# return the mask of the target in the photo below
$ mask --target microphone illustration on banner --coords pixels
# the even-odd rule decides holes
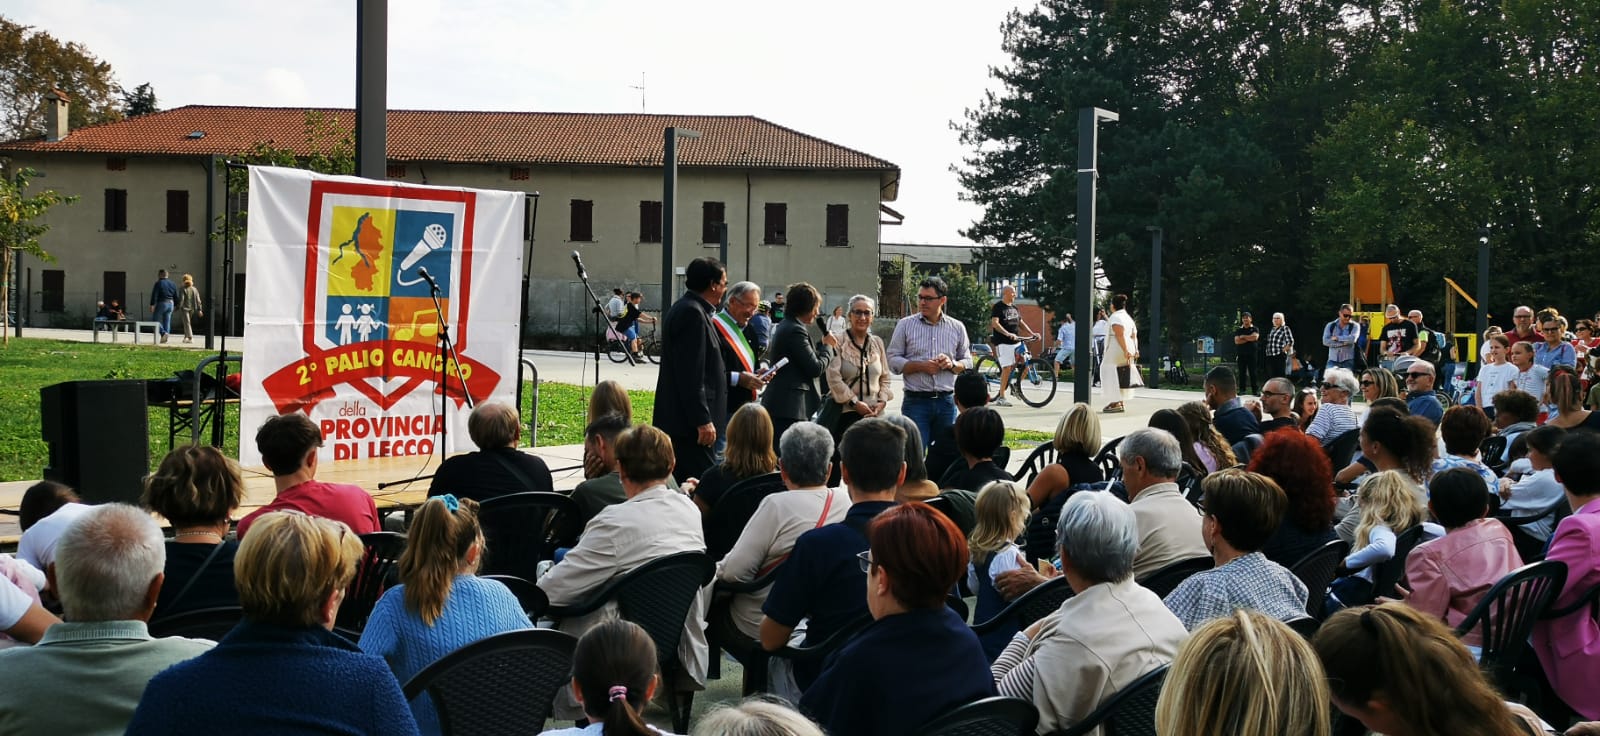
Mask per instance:
[[[403,277],[404,272],[410,269],[430,253],[444,247],[448,239],[448,232],[442,225],[435,223],[426,227],[421,238],[401,263],[397,280],[400,285],[409,286],[421,283],[425,280],[436,287],[437,283],[423,272],[422,278],[407,280]]]
[[[581,280],[587,281],[587,275],[586,270],[580,256],[579,251],[575,250],[571,254]]]

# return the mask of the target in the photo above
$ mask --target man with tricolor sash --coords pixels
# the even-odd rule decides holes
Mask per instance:
[[[741,281],[730,286],[726,293],[722,310],[715,314],[712,321],[719,335],[722,358],[728,374],[727,415],[722,425],[743,405],[755,400],[759,391],[767,384],[761,377],[755,350],[744,335],[744,330],[757,310],[761,299],[760,287],[753,282]],[[725,434],[718,437],[715,449],[716,456],[720,458],[726,442]]]

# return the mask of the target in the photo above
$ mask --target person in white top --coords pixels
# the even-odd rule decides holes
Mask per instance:
[[[607,314],[613,321],[623,316],[625,310],[624,293],[623,289],[619,288],[614,288],[612,297],[608,301],[606,306]]]
[[[1512,380],[1515,387],[1533,396],[1540,401],[1542,407],[1549,409],[1545,390],[1549,369],[1536,363],[1532,341],[1521,341],[1510,347],[1509,362],[1518,369]]]
[[[1112,299],[1111,304],[1114,311],[1108,320],[1110,332],[1107,337],[1100,369],[1102,385],[1111,401],[1102,409],[1102,413],[1115,413],[1127,411],[1124,402],[1134,397],[1134,388],[1143,384],[1138,365],[1139,350],[1137,325],[1126,310],[1128,299],[1127,294],[1115,294]]]
[[[1493,396],[1501,391],[1516,387],[1515,380],[1519,371],[1518,367],[1508,362],[1509,340],[1502,334],[1496,334],[1489,337],[1486,343],[1487,354],[1477,376],[1477,390],[1474,397],[1474,403],[1487,412],[1492,411],[1493,405]]]
[[[834,308],[829,316],[826,320],[825,328],[827,332],[837,336],[848,330],[848,320],[844,313],[845,307],[841,305]]]
[[[718,565],[717,579],[729,583],[749,582],[770,573],[785,561],[799,536],[807,531],[842,520],[852,503],[843,488],[831,489],[826,487],[834,449],[832,437],[827,429],[811,421],[794,424],[780,439],[780,471],[787,491],[770,495],[763,499],[731,550]],[[726,642],[728,623],[743,637],[751,653],[757,649],[766,590],[733,595],[725,608],[718,603],[710,618],[711,636],[738,657],[740,650]]]
[[[1528,431],[1524,436],[1527,449],[1526,459],[1533,471],[1518,478],[1508,477],[1499,479],[1498,493],[1502,501],[1500,510],[1513,518],[1539,515],[1558,502],[1566,499],[1565,486],[1554,476],[1553,457],[1567,431],[1559,427],[1547,425]],[[1523,532],[1541,541],[1549,540],[1556,522],[1552,515],[1520,526]]]
[[[1092,364],[1097,369],[1104,354],[1106,339],[1110,329],[1105,310],[1099,308],[1096,312],[1096,320],[1091,329],[1092,346],[1093,351]],[[1099,386],[1101,382],[1097,373],[1094,377],[1094,385]]]
[[[1072,365],[1075,352],[1075,323],[1071,314],[1064,314],[1062,323],[1058,328],[1056,339],[1057,343],[1057,352],[1055,358],[1056,370],[1059,371]]]
[[[52,488],[46,488],[44,483],[39,483],[24,494],[23,506],[28,506],[30,498],[39,493],[54,495],[56,499],[68,498],[67,503],[61,503],[38,519],[23,518],[19,520],[23,531],[18,543],[17,558],[40,570],[45,570],[54,559],[54,549],[60,536],[72,522],[90,510],[91,506],[77,502],[77,496],[67,489],[64,496],[60,495],[62,487],[51,483]]]

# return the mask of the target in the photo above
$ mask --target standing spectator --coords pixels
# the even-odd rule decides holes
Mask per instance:
[[[771,416],[775,442],[780,442],[785,429],[798,422],[807,421],[816,414],[822,403],[817,384],[840,341],[830,332],[822,336],[822,350],[819,354],[810,337],[808,327],[816,320],[820,307],[820,295],[812,285],[802,282],[790,286],[788,292],[789,311],[785,317],[774,330],[768,356],[774,364],[786,359],[790,362],[772,377],[761,401]]]
[[[825,332],[829,333],[838,334],[844,332],[848,325],[848,321],[845,316],[844,311],[844,305],[834,307],[825,324]]]
[[[468,433],[477,451],[449,457],[440,464],[430,484],[428,497],[450,494],[480,502],[506,495],[525,492],[550,492],[554,490],[552,476],[544,460],[536,455],[519,451],[521,423],[515,407],[498,401],[479,403],[468,416]]]
[[[897,322],[888,347],[888,362],[891,371],[904,376],[905,396],[900,410],[916,423],[922,438],[930,441],[954,423],[956,412],[953,395],[956,376],[970,367],[970,346],[965,327],[959,320],[946,314],[947,284],[939,277],[928,277],[920,283],[918,291],[919,313],[905,317]]]
[[[720,304],[727,285],[725,267],[716,258],[705,257],[692,260],[685,270],[686,292],[662,317],[662,352],[652,424],[666,433],[671,440],[675,456],[673,475],[678,482],[701,475],[714,464],[714,446],[726,414],[727,386],[728,380],[711,321],[716,305]]]
[[[150,310],[154,319],[159,325],[160,343],[167,343],[171,330],[171,319],[179,294],[178,287],[169,279],[167,270],[161,269],[158,273],[158,278],[152,287],[150,305]]]
[[[785,300],[785,294],[780,290],[775,296],[773,303],[771,305],[771,319],[775,322],[781,322],[787,315]]]
[[[1115,294],[1111,302],[1113,312],[1108,319],[1110,332],[1100,368],[1101,382],[1109,397],[1114,399],[1102,409],[1102,413],[1118,413],[1126,411],[1125,401],[1134,397],[1135,387],[1143,384],[1138,364],[1139,350],[1137,325],[1127,311],[1128,298],[1127,294]]]
[[[1289,375],[1289,362],[1295,354],[1293,333],[1286,325],[1284,315],[1280,312],[1275,312],[1272,316],[1273,327],[1267,338],[1264,354],[1265,373],[1268,379]]]
[[[359,538],[340,522],[290,511],[278,511],[261,516],[255,532],[242,541],[234,566],[244,619],[215,648],[164,670],[150,681],[128,728],[127,734],[193,734],[224,730],[233,734],[335,733],[348,734],[418,734],[417,726],[394,675],[382,658],[368,654],[330,630],[364,551]]]
[[[1532,396],[1537,400],[1542,402],[1550,369],[1536,363],[1534,343],[1527,341],[1513,343],[1509,357],[1510,362],[1517,370],[1511,382],[1514,387]]]
[[[1076,326],[1071,313],[1063,314],[1063,320],[1058,329],[1056,337],[1057,345],[1057,350],[1055,358],[1056,369],[1058,373],[1065,368],[1074,367],[1075,341]]]
[[[1091,371],[1093,375],[1093,386],[1100,387],[1099,367],[1104,355],[1106,340],[1110,330],[1109,323],[1104,309],[1096,309],[1095,322],[1091,328],[1091,334],[1093,349]]]
[[[759,306],[761,294],[759,286],[749,281],[742,281],[729,286],[725,295],[723,308],[714,315],[712,323],[718,332],[720,353],[728,376],[728,390],[724,423],[742,406],[756,400],[758,393],[768,383],[762,377],[756,352],[745,336],[745,330]],[[716,457],[721,457],[726,441],[726,431],[719,434],[715,450]]]
[[[606,308],[607,316],[614,321],[621,318],[625,310],[624,290],[618,286],[613,289],[613,294],[607,303]]]
[[[1600,328],[1593,319],[1579,319],[1573,327],[1576,338],[1573,342],[1576,358],[1579,362],[1578,366],[1581,376],[1587,380],[1593,380],[1594,376],[1589,364],[1589,354],[1592,349],[1600,346]]]
[[[1016,288],[1008,284],[1002,288],[1001,299],[992,306],[989,326],[991,331],[990,339],[993,352],[1001,368],[1000,380],[1001,394],[992,403],[997,406],[1011,406],[1004,393],[1017,360],[1015,346],[1024,340],[1034,338],[1036,333],[1021,320],[1020,312],[1015,305]]]
[[[1477,375],[1477,386],[1474,394],[1473,403],[1493,416],[1493,396],[1501,391],[1515,387],[1514,381],[1518,368],[1509,362],[1508,355],[1510,344],[1508,338],[1503,334],[1496,334],[1489,337],[1486,343],[1488,351]]]
[[[34,734],[123,734],[151,678],[172,665],[195,657],[212,648],[212,642],[177,637],[152,638],[146,630],[162,585],[165,550],[160,529],[148,514],[132,505],[98,505],[72,523],[61,537],[54,566],[48,571],[62,603],[65,622],[52,625],[34,647],[14,647],[0,653],[0,668],[7,672],[5,687],[0,689],[0,732],[22,736]]]
[[[1243,405],[1238,396],[1238,387],[1232,370],[1225,365],[1214,368],[1206,374],[1204,381],[1205,404],[1214,411],[1213,424],[1229,444],[1236,444],[1251,434],[1258,434],[1263,431],[1254,413]]]
[[[1418,545],[1406,558],[1404,578],[1409,588],[1396,586],[1400,597],[1413,607],[1455,629],[1465,620],[1492,586],[1523,564],[1507,526],[1498,521],[1484,518],[1488,510],[1488,498],[1477,475],[1466,468],[1454,468],[1438,474],[1430,482],[1429,512],[1446,530],[1445,536]],[[1462,634],[1462,641],[1469,646],[1481,646],[1481,626]]]
[[[767,301],[760,301],[755,315],[753,315],[745,329],[745,334],[754,352],[758,362],[763,362],[765,353],[769,343],[773,323],[769,315],[771,307]]]
[[[1545,559],[1565,563],[1568,571],[1566,581],[1551,607],[1557,609],[1570,606],[1600,583],[1600,508],[1600,437],[1588,432],[1578,432],[1564,439],[1554,458],[1555,478],[1565,486],[1566,497],[1574,513],[1558,523]],[[1575,711],[1588,720],[1600,719],[1600,690],[1594,686],[1600,679],[1600,626],[1587,606],[1560,618],[1539,621],[1534,628],[1533,644],[1540,663],[1556,694]]]
[[[874,300],[865,295],[854,295],[849,302],[849,329],[840,335],[847,344],[836,351],[825,372],[828,390],[826,399],[841,404],[840,421],[831,430],[837,443],[847,428],[861,419],[880,415],[895,396],[891,387],[887,350],[882,340],[870,331],[876,309]]]
[[[1534,326],[1534,313],[1530,306],[1523,305],[1515,308],[1513,317],[1514,327],[1512,331],[1505,334],[1513,347],[1520,342],[1530,342],[1534,343],[1543,341],[1543,337]]]
[[[203,317],[201,295],[195,286],[192,274],[182,274],[182,286],[178,308],[181,312],[185,343],[192,343],[193,333],[193,320]]]
[[[360,486],[317,481],[318,451],[323,442],[320,430],[306,415],[297,412],[268,418],[259,428],[255,440],[264,464],[273,473],[276,492],[275,500],[240,519],[237,525],[237,538],[244,539],[255,520],[268,513],[289,510],[342,522],[358,535],[382,530],[373,497]]]
[[[1260,375],[1260,367],[1258,353],[1260,331],[1253,323],[1252,314],[1247,311],[1240,314],[1241,325],[1233,334],[1233,342],[1236,347],[1240,391],[1247,394],[1257,394]]]
[[[1347,432],[1360,427],[1350,407],[1350,400],[1358,386],[1356,379],[1349,371],[1341,368],[1330,368],[1325,372],[1321,386],[1322,396],[1312,423],[1306,428],[1305,432],[1326,447]]]
[[[1271,478],[1244,470],[1230,469],[1208,475],[1202,483],[1205,505],[1202,533],[1215,567],[1189,576],[1164,599],[1164,603],[1191,632],[1207,621],[1224,616],[1239,608],[1254,610],[1283,622],[1305,618],[1308,588],[1287,569],[1263,555],[1260,550],[1276,531],[1287,507],[1286,495]]]
[[[1387,321],[1383,328],[1383,345],[1380,363],[1383,368],[1392,369],[1397,359],[1403,356],[1420,354],[1416,325],[1403,317],[1398,305],[1391,304],[1386,307],[1385,314]]]
[[[1339,367],[1354,371],[1357,346],[1361,333],[1361,326],[1352,320],[1353,309],[1350,304],[1342,304],[1339,309],[1338,317],[1326,325],[1323,331],[1322,342],[1328,349],[1328,358],[1326,367]]]
[[[1408,390],[1407,395],[1407,404],[1411,415],[1427,419],[1437,427],[1443,419],[1443,406],[1434,391],[1435,369],[1432,363],[1419,359],[1409,364],[1406,370],[1405,377]]]
[[[243,481],[238,467],[214,446],[192,445],[176,448],[163,459],[156,472],[145,480],[141,504],[165,518],[175,534],[165,545],[165,577],[155,615],[164,617],[185,611],[239,605],[233,570],[239,542],[227,539],[230,517],[244,499]]]
[[[1227,734],[1231,736],[1329,736],[1330,716],[1326,678],[1319,660],[1305,637],[1269,617],[1253,611],[1237,609],[1196,629],[1175,658],[1156,706],[1156,735],[1181,736],[1196,734]]]
[[[1533,343],[1536,364],[1552,369],[1558,365],[1576,366],[1576,348],[1564,339],[1568,323],[1565,317],[1552,314],[1547,316],[1539,328],[1545,340]]]

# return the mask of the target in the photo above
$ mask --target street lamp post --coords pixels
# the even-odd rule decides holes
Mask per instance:
[[[1488,328],[1489,276],[1490,250],[1489,228],[1485,226],[1479,228],[1478,247],[1478,277],[1477,290],[1476,333],[1481,336]]]
[[[1092,356],[1092,339],[1090,326],[1094,325],[1093,302],[1095,248],[1095,225],[1097,172],[1098,122],[1118,122],[1118,113],[1088,106],[1079,110],[1077,227],[1075,312],[1081,328],[1075,334],[1075,351],[1082,364],[1082,356]],[[1076,370],[1074,380],[1074,401],[1088,402],[1091,386],[1091,372],[1098,367],[1090,365],[1088,370]]]
[[[699,131],[686,128],[668,127],[664,129],[664,168],[662,214],[662,254],[661,287],[662,298],[660,308],[663,314],[673,301],[674,279],[675,209],[677,191],[677,138],[694,138],[702,136]]]
[[[1163,229],[1158,226],[1147,226],[1146,230],[1152,233],[1151,300],[1151,335],[1150,346],[1152,350],[1150,388],[1158,388],[1161,373],[1164,344],[1161,331],[1161,310],[1162,280],[1161,276]]]

